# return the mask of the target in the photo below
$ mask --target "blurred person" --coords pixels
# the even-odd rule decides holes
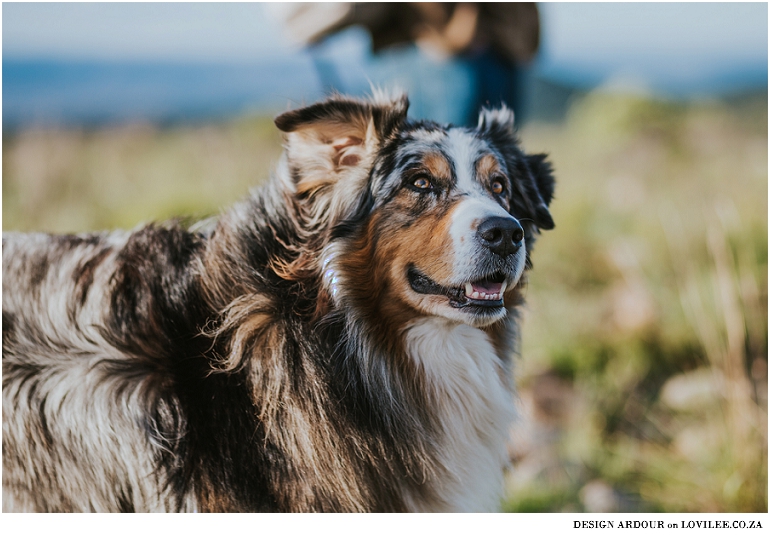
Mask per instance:
[[[413,111],[422,118],[467,125],[474,124],[481,106],[495,106],[505,102],[521,117],[525,108],[524,82],[528,73],[528,64],[534,57],[539,47],[540,29],[538,9],[534,3],[304,3],[292,4],[285,16],[290,34],[308,46],[325,92],[352,90],[344,83],[341,73],[352,64],[340,65],[324,51],[329,38],[352,26],[362,26],[369,33],[374,56],[365,75],[372,83],[386,87],[396,85],[409,93]]]

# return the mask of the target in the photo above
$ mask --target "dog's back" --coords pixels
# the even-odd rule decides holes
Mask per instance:
[[[168,438],[158,428],[158,411],[169,413],[176,400],[151,393],[164,379],[167,355],[157,347],[149,351],[128,345],[146,344],[148,350],[159,342],[156,333],[126,333],[126,329],[135,329],[133,314],[143,312],[130,301],[147,299],[149,285],[157,283],[157,272],[142,271],[140,266],[164,261],[158,243],[155,250],[136,247],[137,236],[126,233],[75,236],[6,233],[3,237],[3,510],[82,511],[178,510],[187,507],[186,498],[169,492],[158,492],[167,474],[158,471],[157,457]],[[147,357],[154,354],[156,363]]]

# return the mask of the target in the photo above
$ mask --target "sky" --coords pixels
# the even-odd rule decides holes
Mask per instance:
[[[697,85],[700,80],[714,83],[720,78],[724,84],[729,84],[729,78],[748,76],[767,79],[768,47],[768,7],[766,3],[605,3],[595,4],[573,3],[542,4],[543,38],[539,68],[544,76],[564,79],[589,78],[595,82],[625,79],[656,86]]]
[[[589,55],[663,55],[673,53],[678,56],[714,56],[767,57],[768,33],[768,11],[766,3],[715,3],[691,2],[687,3],[606,3],[595,4],[575,3],[543,4],[541,10],[544,19],[545,43],[549,53],[560,60],[580,60]]]
[[[3,53],[5,57],[53,57],[57,58],[204,61],[246,61],[296,50],[283,30],[280,14],[290,8],[280,4],[226,3],[3,3]],[[543,57],[557,63],[603,61],[610,63],[624,57],[655,56],[659,59],[692,57],[735,58],[742,60],[767,60],[768,10],[766,3],[545,3],[540,5],[543,29]]]
[[[271,14],[264,4],[252,3],[3,3],[3,56],[13,58],[138,60],[242,62],[290,51],[279,20]]]
[[[275,102],[291,98],[307,98],[309,89],[321,95],[312,60],[289,35],[283,22],[292,5],[279,3],[6,3],[2,4],[3,73],[4,125],[67,112],[79,117],[110,115],[121,105],[120,114],[164,114],[174,106],[188,114],[218,101],[233,108],[256,101],[256,94]],[[596,86],[686,98],[766,88],[768,65],[768,3],[689,3],[540,3],[542,45],[532,70],[539,79],[588,90]],[[338,67],[340,77],[365,80],[369,43],[365,32],[352,30],[337,36],[327,48]],[[159,66],[149,69],[90,71],[90,79],[80,65],[26,68],[30,60],[99,61],[111,65],[129,61],[141,66],[167,62],[188,65],[213,65],[211,69],[174,70]]]

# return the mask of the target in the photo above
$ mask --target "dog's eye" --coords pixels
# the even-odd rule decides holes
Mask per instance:
[[[433,188],[433,184],[431,180],[427,176],[419,175],[414,179],[412,183],[413,187],[419,190],[429,190]]]
[[[505,191],[505,186],[504,182],[501,178],[497,178],[492,181],[491,186],[491,191],[496,195],[502,195]]]

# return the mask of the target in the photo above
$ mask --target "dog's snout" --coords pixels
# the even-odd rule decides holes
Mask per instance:
[[[477,229],[477,235],[483,245],[502,257],[505,257],[516,252],[521,247],[524,237],[524,233],[523,229],[518,221],[511,217],[490,217],[482,222]]]

